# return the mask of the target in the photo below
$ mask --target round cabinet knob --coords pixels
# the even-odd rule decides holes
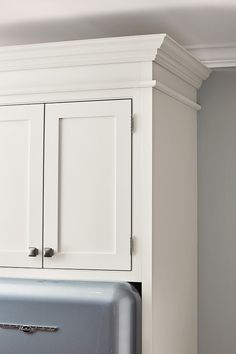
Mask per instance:
[[[38,254],[39,253],[37,248],[33,247],[29,247],[29,251],[28,256],[31,257],[36,257]]]
[[[51,248],[44,248],[44,257],[52,257],[54,254],[54,250]]]

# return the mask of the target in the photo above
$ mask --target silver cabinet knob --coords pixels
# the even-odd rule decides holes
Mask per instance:
[[[52,257],[54,254],[54,250],[51,248],[44,248],[44,257]]]
[[[33,247],[29,247],[29,251],[28,256],[31,257],[36,257],[38,254],[39,253],[37,248]]]

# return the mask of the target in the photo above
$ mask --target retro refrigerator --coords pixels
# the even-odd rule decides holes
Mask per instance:
[[[140,354],[141,348],[141,297],[134,287],[127,283],[89,282],[65,281],[17,280],[1,279],[0,284],[0,354]]]

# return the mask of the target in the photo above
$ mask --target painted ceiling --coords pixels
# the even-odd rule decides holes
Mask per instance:
[[[222,1],[214,0],[123,0],[117,1],[113,0],[0,0],[0,45],[10,45],[91,38],[158,33],[167,33],[182,44],[187,46],[192,45],[218,45],[236,43],[236,0],[226,0]]]

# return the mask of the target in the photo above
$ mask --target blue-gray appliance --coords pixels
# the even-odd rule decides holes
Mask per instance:
[[[140,354],[141,346],[141,301],[138,293],[129,283],[121,283],[62,281],[19,280],[1,279],[0,284],[0,354]]]

